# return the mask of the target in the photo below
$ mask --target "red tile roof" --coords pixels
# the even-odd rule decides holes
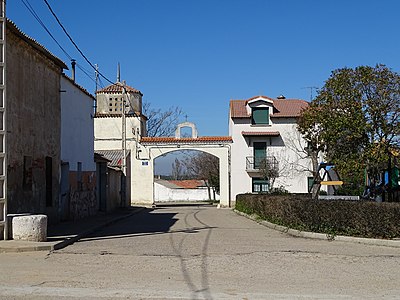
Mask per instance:
[[[221,143],[219,142],[226,143],[232,143],[232,138],[229,136],[203,136],[205,137],[191,138],[186,138],[164,137],[142,137],[140,142],[146,144],[160,143],[173,144],[194,143]]]
[[[242,135],[245,136],[279,136],[280,134],[280,132],[278,131],[242,131]]]
[[[94,117],[97,118],[118,118],[122,116],[122,114],[116,113],[96,113]],[[127,118],[136,117],[140,117],[145,119],[146,121],[147,119],[147,117],[139,112],[135,112],[134,114],[132,113],[127,113],[126,116]]]
[[[119,82],[117,82],[115,83],[110,85],[104,88],[97,91],[96,94],[99,93],[123,93],[123,84]],[[127,92],[140,94],[142,96],[144,95],[138,90],[132,87],[125,85],[126,90]]]
[[[247,113],[246,106],[246,101],[244,100],[231,100],[230,103],[230,113],[232,118],[247,118],[251,116]]]
[[[230,100],[230,112],[231,118],[249,118],[252,116],[246,112],[246,105],[249,101],[254,100],[258,98],[261,98],[273,101],[274,111],[271,117],[298,117],[302,109],[306,108],[309,103],[303,100],[295,99],[274,99],[264,96],[257,96],[246,100]]]
[[[179,187],[186,189],[195,189],[199,187],[205,186],[205,184],[203,180],[169,180],[167,181]]]
[[[304,100],[294,99],[276,99],[278,100],[274,100],[274,107],[279,112],[275,112],[270,116],[273,117],[296,117],[300,116],[301,111],[306,108],[309,104],[308,102]]]

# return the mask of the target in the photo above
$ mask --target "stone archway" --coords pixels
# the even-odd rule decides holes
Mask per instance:
[[[137,150],[136,159],[132,161],[132,172],[131,199],[132,205],[144,205],[149,206],[154,204],[154,160],[158,157],[177,150],[196,150],[205,152],[215,156],[219,159],[220,191],[220,207],[231,207],[230,190],[230,145],[232,141],[231,137],[193,137],[189,138],[169,137],[143,137]]]

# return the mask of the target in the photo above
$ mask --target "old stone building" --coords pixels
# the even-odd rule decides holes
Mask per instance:
[[[6,125],[8,133],[7,144],[8,157],[7,172],[8,213],[46,213],[51,221],[57,220],[59,189],[60,159],[60,128],[61,124],[60,107],[60,79],[62,72],[67,66],[37,42],[20,31],[12,22],[8,20],[6,34],[6,50],[7,68],[6,72],[7,84],[7,118]]]

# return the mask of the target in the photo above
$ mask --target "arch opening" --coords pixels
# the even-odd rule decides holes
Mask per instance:
[[[155,204],[183,203],[187,204],[208,202],[209,203],[218,203],[220,199],[220,158],[203,150],[185,149],[181,150],[175,149],[162,154],[154,159],[154,200]]]

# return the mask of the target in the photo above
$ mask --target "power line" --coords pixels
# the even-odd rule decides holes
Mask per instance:
[[[71,60],[72,58],[52,34],[35,11],[31,5],[28,0],[21,0],[21,1],[28,10],[38,22],[50,36],[53,40],[59,47],[67,57]]]
[[[95,83],[96,83],[95,79],[93,79],[92,75],[90,75],[84,68],[83,69],[81,65],[77,64],[75,65],[91,80]]]
[[[62,51],[68,58],[70,60],[72,60],[72,56],[65,50],[54,36],[47,27],[42,20],[28,0],[21,0],[21,1],[27,9],[32,15],[36,20],[43,28],[49,35]],[[91,80],[95,82],[92,75],[90,75],[88,70],[84,69],[82,65],[76,64],[79,69]]]
[[[61,22],[51,7],[47,0],[44,0],[44,1],[51,13],[53,15],[57,22],[60,26],[71,42],[77,50],[90,66],[95,70],[96,70],[96,68],[89,60],[85,55],[80,49],[74,41],[71,36]],[[101,73],[98,70],[98,74],[102,77],[107,81],[112,84],[114,84],[114,82],[113,82],[106,77]]]

